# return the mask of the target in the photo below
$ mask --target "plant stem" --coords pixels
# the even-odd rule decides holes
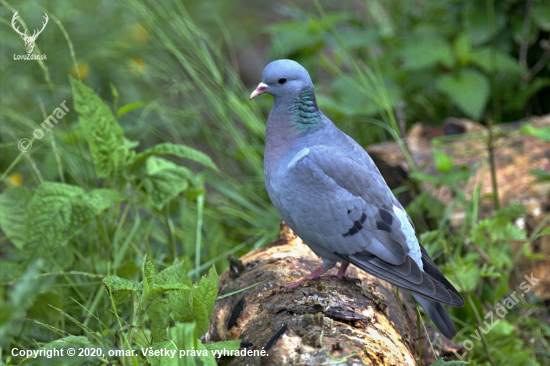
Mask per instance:
[[[495,155],[494,139],[493,128],[493,124],[491,120],[489,120],[488,127],[488,142],[487,144],[489,157],[489,161],[491,172],[491,176],[492,192],[495,209],[500,209],[500,202],[498,190],[498,185],[496,172]]]

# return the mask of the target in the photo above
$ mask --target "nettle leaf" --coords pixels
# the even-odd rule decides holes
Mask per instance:
[[[408,38],[402,51],[402,56],[404,60],[404,67],[411,70],[426,68],[440,63],[448,67],[452,67],[454,63],[454,59],[451,46],[435,27],[422,24],[414,29]]]
[[[0,227],[8,237],[13,244],[19,249],[22,249],[25,243],[25,227],[27,216],[27,207],[31,198],[31,194],[24,189],[16,187],[4,191],[0,196]]]
[[[111,275],[103,279],[103,284],[107,292],[111,294],[114,302],[118,304],[122,303],[132,292],[137,290],[137,286],[132,282],[128,280],[119,277],[115,275]]]
[[[214,304],[217,294],[217,288],[218,276],[214,267],[212,267],[209,272],[208,276],[203,276],[199,282],[195,286],[192,291],[182,291],[170,294],[170,306],[172,310],[172,317],[174,321],[185,322],[195,321],[197,325],[197,329],[199,336],[204,335],[208,330],[210,318],[213,310]]]
[[[167,203],[189,187],[189,181],[195,182],[197,178],[193,172],[186,168],[178,165],[170,161],[155,157],[150,157],[146,163],[146,172],[147,176],[144,182],[144,187],[147,193],[147,197],[150,203],[159,210]]]
[[[457,76],[445,75],[439,77],[436,81],[437,88],[449,96],[454,103],[468,116],[475,120],[479,120],[485,108],[488,98],[490,89],[489,82],[486,76],[480,72],[472,69],[464,69]]]
[[[140,306],[142,310],[148,310],[156,298],[162,294],[169,291],[186,290],[191,290],[189,286],[178,283],[156,283],[156,271],[153,263],[149,260],[145,260],[142,267],[143,279],[143,293],[140,302]]]
[[[123,132],[110,109],[91,89],[78,80],[71,78],[70,80],[73,94],[75,108],[79,115],[79,121],[83,131],[84,136],[89,145],[92,158],[95,164],[96,173],[98,177],[104,178],[119,170],[125,166],[128,152],[124,139]]]
[[[160,155],[171,155],[190,160],[197,162],[216,171],[218,171],[217,167],[210,157],[200,151],[184,145],[179,145],[167,142],[156,145],[151,148],[144,151],[137,155],[134,162],[134,165],[140,165],[151,156]]]
[[[162,296],[158,296],[151,304],[147,310],[147,314],[149,318],[150,324],[150,329],[153,342],[159,342],[167,337],[167,331],[170,321],[170,314],[169,303],[168,298]]]
[[[218,276],[215,267],[212,265],[208,275],[203,276],[200,281],[197,288],[194,293],[194,313],[196,317],[197,329],[199,336],[204,335],[208,330],[210,322],[210,318],[213,311],[214,305],[217,295],[217,290]]]
[[[109,207],[114,199],[119,199],[120,195],[114,191],[102,189],[96,190],[86,193],[82,188],[66,184],[50,182],[44,182],[36,191],[29,204],[26,222],[26,241],[28,250],[35,250],[42,255],[48,255],[64,245],[73,237],[93,218]]]

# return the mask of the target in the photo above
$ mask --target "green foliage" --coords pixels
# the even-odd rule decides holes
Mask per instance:
[[[435,219],[435,227],[421,235],[421,241],[434,258],[444,254],[446,261],[438,266],[464,296],[466,301],[465,307],[449,309],[457,322],[463,327],[458,336],[453,341],[460,344],[467,340],[473,342],[473,347],[468,346],[467,351],[459,352],[462,361],[446,361],[440,360],[432,365],[492,364],[505,365],[543,365],[534,356],[534,349],[516,336],[519,329],[535,338],[544,331],[545,325],[528,326],[518,313],[529,310],[533,305],[519,302],[511,309],[506,310],[506,315],[501,320],[494,312],[514,291],[518,296],[523,292],[521,287],[510,287],[511,280],[519,253],[514,252],[512,243],[528,243],[528,238],[524,228],[516,225],[517,220],[525,216],[524,206],[519,204],[509,204],[496,211],[487,218],[481,219],[477,218],[480,202],[479,187],[474,188],[472,197],[465,197],[462,188],[470,179],[476,171],[455,165],[453,158],[442,151],[443,144],[435,139],[433,150],[435,164],[439,172],[438,176],[419,172],[415,177],[432,186],[434,190],[444,187],[449,188],[457,198],[444,210],[439,210],[433,201],[434,192],[427,191],[420,194],[408,208],[409,213],[418,220],[419,216]],[[450,215],[458,210],[464,213],[461,227],[449,228]]]
[[[215,365],[211,350],[239,348],[239,340],[205,345],[197,339],[206,331],[215,296],[216,279],[227,253],[242,254],[275,238],[279,217],[265,193],[262,160],[265,120],[271,101],[267,98],[249,103],[250,86],[258,84],[262,65],[275,58],[291,57],[307,67],[315,82],[319,106],[343,129],[364,144],[393,137],[404,147],[394,110],[405,101],[403,121],[439,124],[447,116],[463,116],[497,123],[547,111],[548,98],[540,91],[550,85],[548,63],[533,71],[544,53],[541,40],[550,29],[550,9],[545,2],[454,0],[423,1],[391,0],[333,4],[328,9],[278,5],[274,9],[244,1],[171,1],[79,2],[40,0],[40,5],[51,15],[49,25],[39,39],[36,51],[48,54],[47,62],[0,62],[2,75],[0,109],[0,190],[0,280],[0,344],[4,349],[88,347],[139,352],[106,360],[102,358],[55,359],[56,364],[177,364],[176,360],[149,353],[144,355],[139,349],[182,349],[209,350],[207,356],[181,358],[181,363]],[[488,310],[515,289],[509,287],[518,255],[509,249],[513,239],[525,247],[534,239],[511,223],[524,216],[520,206],[505,208],[481,220],[477,217],[484,195],[478,189],[468,198],[462,191],[472,175],[484,166],[461,166],[439,145],[433,150],[438,174],[412,173],[425,186],[409,209],[426,245],[446,275],[467,297],[466,308],[451,310],[459,330],[458,343],[471,338]],[[470,364],[532,365],[548,363],[548,329],[534,316],[521,319],[518,313],[537,299],[520,304],[467,355]],[[42,119],[66,98],[70,111],[42,140],[34,139],[32,151],[22,154],[17,148],[17,139],[30,137]],[[16,9],[2,0],[6,20],[17,10],[31,29],[41,15],[34,2],[18,1]],[[3,37],[2,56],[20,53],[21,39],[7,24]],[[450,190],[455,199],[449,208],[432,198],[437,190]],[[263,62],[248,57],[254,44],[269,53]],[[465,212],[464,224],[458,228],[451,225],[456,207]],[[524,132],[544,139],[548,131],[522,127]],[[257,10],[271,14],[282,9],[281,15],[258,20]],[[548,172],[534,171],[539,181],[549,181]],[[44,358],[21,363],[46,364]],[[526,47],[527,58],[520,59],[520,49]],[[4,351],[5,364],[15,364]],[[267,41],[257,24],[271,36]],[[534,4],[528,18],[527,4]]]
[[[112,202],[120,199],[116,191],[99,189],[86,193],[82,188],[60,183],[45,182],[35,192],[27,208],[27,216],[25,229],[26,247],[29,251],[35,252],[41,256],[47,257],[56,250],[66,245],[68,241],[72,238],[91,220],[110,206]]]
[[[192,356],[187,355],[180,359],[184,365],[216,365],[215,357],[211,350],[238,350],[240,346],[240,340],[221,342],[203,345],[198,338],[203,336],[208,330],[213,309],[217,294],[217,284],[218,278],[215,267],[211,267],[209,274],[204,276],[198,281],[193,283],[187,274],[187,269],[182,261],[165,269],[157,274],[153,263],[145,259],[142,266],[143,281],[138,285],[114,275],[103,278],[103,285],[115,304],[121,304],[131,293],[137,302],[132,327],[144,329],[145,315],[147,315],[152,342],[150,347],[152,352],[146,352],[146,358],[153,365],[178,365],[178,358],[170,358],[163,354],[156,355],[154,351],[167,349],[181,351],[193,351]]]
[[[463,69],[457,76],[443,75],[436,80],[437,88],[448,95],[466,115],[475,120],[479,120],[487,102],[489,94],[489,81],[487,77],[480,72],[475,70]]]
[[[108,106],[88,87],[78,80],[70,78],[73,95],[75,108],[79,115],[84,137],[88,143],[92,157],[94,161],[97,175],[100,178],[106,178],[126,163],[128,152],[124,139],[123,132]]]
[[[352,136],[364,136],[364,144],[380,135],[373,126],[367,134],[363,125],[350,123],[350,116],[355,120],[370,116],[384,118],[384,106],[376,101],[371,93],[351,92],[358,88],[364,91],[372,87],[360,81],[360,86],[342,88],[336,83],[338,77],[331,62],[350,75],[357,71],[355,63],[364,62],[369,68],[384,76],[383,83],[388,92],[389,102],[394,107],[398,99],[405,102],[404,112],[410,121],[424,121],[430,123],[438,123],[450,115],[463,116],[480,121],[516,120],[525,115],[525,109],[535,95],[547,106],[547,98],[542,96],[541,89],[550,85],[550,68],[535,69],[535,63],[544,61],[538,40],[544,38],[544,31],[547,27],[548,6],[542,5],[543,1],[528,3],[513,1],[444,0],[419,3],[413,0],[370,1],[363,12],[346,11],[326,14],[307,13],[298,7],[287,9],[291,19],[268,27],[272,40],[269,51],[269,58],[292,58],[301,62],[308,68],[321,95],[320,99],[339,125],[352,132]],[[525,41],[525,59],[521,59],[518,44]],[[327,73],[335,78],[333,83],[326,78]],[[331,54],[330,63],[324,55]],[[535,16],[535,9],[541,12]]]

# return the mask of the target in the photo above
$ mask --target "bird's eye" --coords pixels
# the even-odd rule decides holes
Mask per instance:
[[[278,81],[278,83],[282,85],[282,84],[286,83],[287,79],[285,78],[280,78]]]

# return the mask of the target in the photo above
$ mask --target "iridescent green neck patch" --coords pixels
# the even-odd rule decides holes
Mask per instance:
[[[298,128],[302,132],[310,132],[318,127],[321,117],[316,102],[313,90],[309,87],[306,87],[301,90],[298,96],[293,103],[293,116]]]

